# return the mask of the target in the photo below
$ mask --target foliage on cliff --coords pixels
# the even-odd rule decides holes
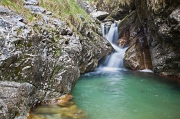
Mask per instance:
[[[39,0],[37,4],[40,6],[53,13],[53,17],[54,16],[66,22],[74,31],[78,25],[81,24],[82,24],[82,19],[85,19],[86,21],[90,21],[90,18],[86,13],[75,1],[76,0]],[[28,22],[32,22],[38,20],[39,18],[40,20],[42,16],[38,14],[33,14],[30,10],[25,8],[24,6],[25,6],[24,2],[21,0],[1,0],[0,3],[1,4],[6,7],[20,14],[24,15],[27,19]]]
[[[53,12],[54,15],[59,18],[68,23],[68,25],[76,27],[80,24],[81,24],[82,20],[82,19],[86,19],[84,20],[89,21],[90,19],[89,17],[83,9],[81,9],[81,7],[74,1],[76,0],[50,0],[52,1],[46,0],[40,0],[40,6],[41,6],[52,12]]]
[[[131,0],[112,0],[114,1],[110,0],[88,0],[92,3],[102,3],[103,1],[108,3],[109,4],[113,4],[118,3],[115,5],[122,4],[120,5],[130,4]]]

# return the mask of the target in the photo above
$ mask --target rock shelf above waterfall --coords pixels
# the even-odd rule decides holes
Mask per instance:
[[[94,11],[96,12],[92,12],[91,14],[93,18],[97,18],[99,20],[103,20],[110,14],[104,11]]]

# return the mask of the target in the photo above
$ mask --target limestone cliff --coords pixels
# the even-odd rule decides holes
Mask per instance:
[[[139,0],[135,0],[136,12],[137,10],[138,17],[140,21],[143,26],[144,31],[146,35],[150,50],[151,58],[152,60],[153,70],[155,73],[159,73],[161,75],[171,77],[180,78],[180,51],[179,53],[180,39],[180,1],[166,0],[162,0],[158,1],[156,0],[152,1],[148,0],[143,1]]]
[[[101,58],[105,57],[110,53],[112,48],[106,40],[101,36],[100,25],[92,19],[88,21],[78,13],[68,16],[69,20],[62,20],[52,11],[42,7],[38,0],[25,0],[23,4],[16,1],[11,1],[2,0],[0,7],[0,78],[0,119],[13,119],[15,118],[22,119],[26,118],[28,110],[35,104],[43,100],[59,96],[65,93],[69,93],[77,81],[81,73],[83,73],[94,70],[98,62]],[[10,8],[12,4],[16,6],[15,2],[19,5],[22,4],[22,8],[18,11]],[[71,4],[76,5],[74,1],[65,1],[67,6]],[[78,22],[71,16],[76,15],[80,21]],[[57,12],[61,15],[61,10]],[[28,19],[26,13],[29,14]]]

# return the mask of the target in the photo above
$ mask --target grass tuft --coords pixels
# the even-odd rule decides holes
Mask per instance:
[[[12,10],[13,11],[17,12],[19,14],[24,15],[27,19],[28,17],[28,21],[31,22],[33,20],[32,16],[31,11],[25,8],[24,8],[23,4],[24,4],[22,0],[1,0],[0,3],[2,5]]]
[[[39,0],[39,6],[43,7],[44,8],[48,11],[52,12],[54,16],[66,22],[71,28],[75,28],[76,27],[80,24],[82,23],[81,18],[80,19],[79,15],[83,17],[86,21],[90,21],[91,20],[89,16],[86,13],[75,1],[76,0]],[[24,2],[21,0],[0,0],[0,4],[6,7],[7,7],[13,11],[14,11],[25,16],[28,20],[28,22],[31,22],[35,20],[38,20],[42,17],[38,16],[35,16],[35,15],[31,13],[31,11],[25,8],[24,7]]]
[[[76,28],[79,24],[83,23],[82,22],[79,16],[80,14],[86,21],[90,21],[90,17],[87,14],[75,1],[76,0],[40,0],[40,6],[41,6],[49,11],[51,11],[55,16],[64,21],[66,21],[66,22],[72,29],[76,29],[75,26]]]

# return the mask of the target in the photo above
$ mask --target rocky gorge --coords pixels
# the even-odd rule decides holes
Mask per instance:
[[[153,70],[153,72],[166,77],[178,79],[180,78],[180,66],[179,68],[180,58],[179,50],[180,42],[180,33],[179,29],[180,21],[179,15],[180,17],[180,1],[164,0],[125,0],[127,1],[121,0],[116,0],[112,2],[107,1],[103,1],[99,2],[98,0],[94,0],[93,4],[95,4],[96,8],[101,11],[105,11],[109,13],[109,17],[119,21],[119,40],[118,44],[122,47],[129,47],[125,54],[124,61],[124,66],[130,69],[137,70],[148,69]]]
[[[112,52],[112,48],[108,41],[102,37],[101,29],[101,22],[118,20],[119,35],[119,39],[117,43],[120,47],[129,47],[125,53],[124,62],[125,67],[134,70],[150,69],[155,73],[164,76],[177,79],[179,82],[180,76],[180,56],[179,52],[180,40],[179,30],[180,16],[180,1],[164,0],[128,0],[124,2],[121,0],[115,0],[111,2],[100,0],[88,1],[78,0],[72,4],[78,4],[78,8],[82,7],[86,11],[88,15],[84,17],[81,13],[67,15],[69,20],[59,18],[55,12],[41,6],[42,0],[23,0],[22,6],[25,10],[29,11],[31,16],[27,18],[26,15],[11,8],[7,1],[5,3],[2,2],[0,6],[0,79],[0,117],[3,119],[26,119],[28,115],[29,110],[36,104],[71,92],[71,90],[76,83],[81,73],[84,73],[92,71],[97,67],[98,61],[106,57]],[[96,19],[92,18],[87,19],[85,18],[95,11],[103,11],[107,15]],[[72,1],[66,0],[67,4],[70,5]],[[72,16],[74,15],[78,18],[76,19]],[[60,3],[66,1],[60,0]],[[15,4],[21,4],[16,1]],[[57,13],[60,14],[61,10]],[[10,2],[13,0],[7,0]]]

